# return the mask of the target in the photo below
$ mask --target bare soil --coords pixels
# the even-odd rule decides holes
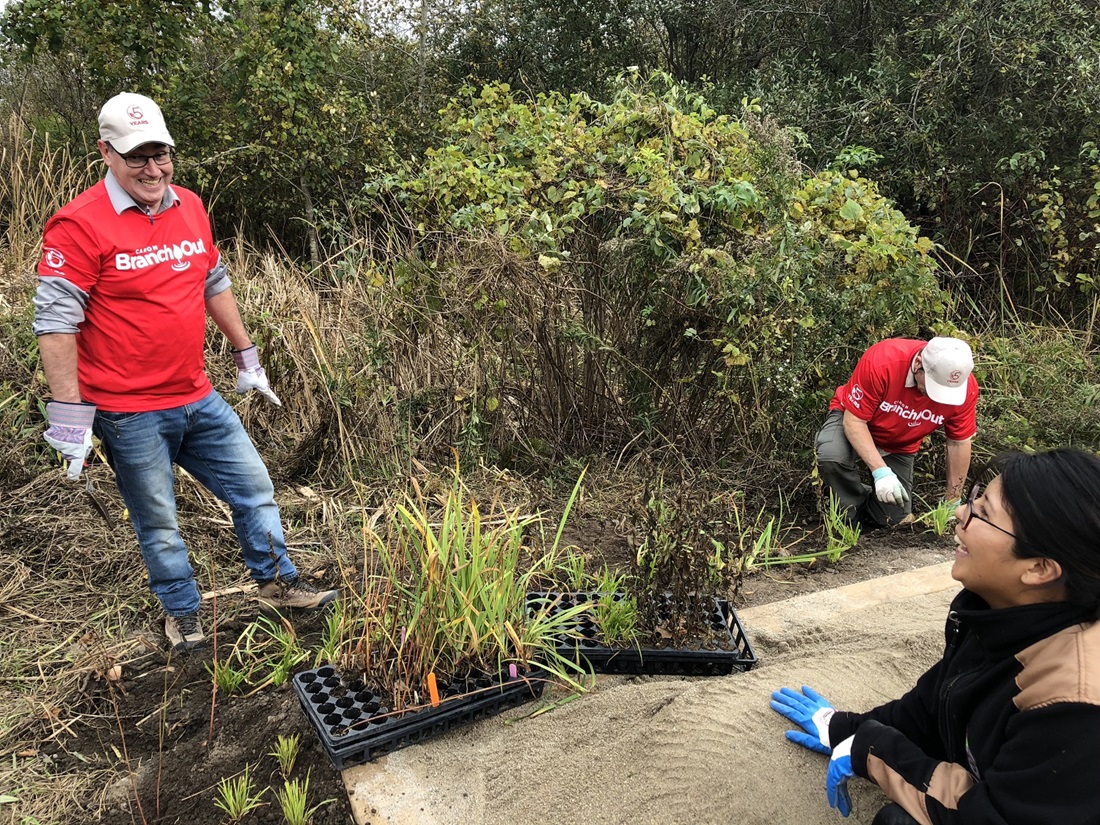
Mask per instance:
[[[302,745],[290,777],[309,781],[309,806],[321,805],[310,820],[316,825],[342,825],[353,822],[340,773],[334,769],[301,709],[289,683],[248,696],[214,695],[213,681],[207,669],[214,657],[214,645],[178,656],[166,650],[162,638],[150,636],[143,656],[123,668],[123,678],[116,683],[99,677],[88,688],[89,696],[101,709],[99,720],[80,726],[75,737],[43,747],[39,758],[50,759],[58,772],[87,770],[89,764],[104,760],[119,767],[118,777],[71,822],[99,822],[114,825],[137,823],[185,823],[197,825],[227,822],[227,816],[214,805],[220,780],[238,777],[248,764],[256,792],[265,787],[264,805],[239,821],[256,825],[285,822],[275,794],[284,787],[279,765],[271,752],[278,736],[298,736]],[[320,616],[295,619],[296,629],[305,646],[320,639]],[[224,651],[235,641],[247,623],[236,619],[220,624],[217,636]]]

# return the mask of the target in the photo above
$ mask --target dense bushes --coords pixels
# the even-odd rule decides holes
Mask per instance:
[[[854,169],[807,175],[798,165],[785,132],[748,111],[741,120],[715,112],[703,98],[659,74],[647,79],[635,74],[621,79],[609,103],[581,94],[522,98],[501,84],[467,91],[444,111],[443,142],[420,165],[383,176],[365,191],[368,206],[380,200],[403,213],[386,224],[411,226],[405,259],[395,262],[389,282],[399,300],[436,309],[446,337],[467,342],[462,351],[476,351],[481,374],[455,382],[479,387],[470,398],[489,442],[502,450],[518,430],[568,451],[671,444],[691,455],[717,461],[749,451],[766,454],[807,415],[817,416],[819,397],[872,339],[889,334],[915,332],[942,320],[946,301],[936,282],[930,244]]]

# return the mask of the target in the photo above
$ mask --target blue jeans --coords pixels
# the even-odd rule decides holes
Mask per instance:
[[[173,463],[182,467],[230,507],[233,522],[247,568],[255,581],[293,578],[298,574],[287,554],[280,516],[269,474],[236,413],[215,390],[196,403],[159,411],[130,413],[97,411],[93,430],[100,439],[130,517],[149,575],[149,585],[168,615],[181,616],[197,613],[201,598],[176,520]]]

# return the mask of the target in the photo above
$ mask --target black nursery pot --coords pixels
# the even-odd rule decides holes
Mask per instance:
[[[687,675],[694,676],[723,675],[751,669],[758,661],[741,624],[728,600],[711,597],[699,598],[697,607],[704,625],[714,632],[716,641],[712,649],[651,648],[631,646],[610,647],[600,639],[598,628],[589,614],[581,614],[577,618],[572,632],[558,636],[557,653],[598,673]],[[532,592],[527,594],[528,613],[534,613],[548,606],[551,615],[565,609],[564,605],[596,599],[599,594],[589,593]]]
[[[338,770],[370,761],[378,756],[433,737],[474,721],[492,716],[541,696],[546,677],[541,671],[533,670],[510,679],[510,673],[493,676],[478,674],[475,680],[456,680],[440,688],[444,701],[437,707],[425,707],[392,716],[381,696],[357,677],[344,678],[334,667],[326,666],[295,674],[292,684],[305,714],[312,724],[325,750]]]

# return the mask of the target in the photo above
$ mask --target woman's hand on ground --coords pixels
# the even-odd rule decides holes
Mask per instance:
[[[808,686],[803,686],[801,692],[785,687],[773,693],[770,707],[783,716],[801,727],[802,731],[788,730],[785,735],[788,739],[813,751],[827,755],[832,752],[828,729],[830,720],[835,710],[825,698]]]

